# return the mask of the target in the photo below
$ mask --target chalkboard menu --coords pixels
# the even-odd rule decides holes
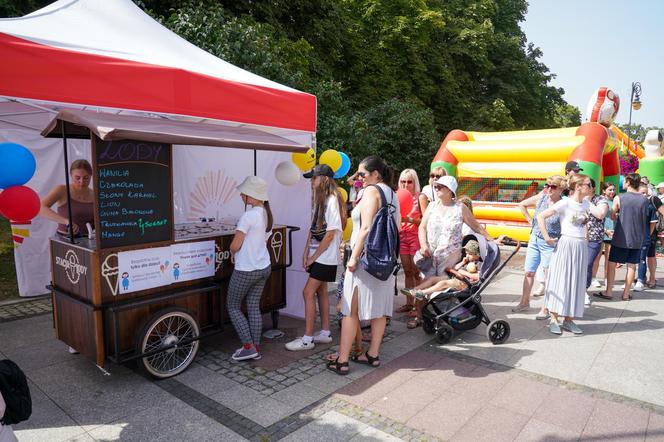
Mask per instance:
[[[96,232],[99,248],[104,249],[157,242],[172,240],[173,220],[171,182],[172,153],[170,144],[130,140],[114,141],[104,141],[95,137],[95,188],[97,203]]]

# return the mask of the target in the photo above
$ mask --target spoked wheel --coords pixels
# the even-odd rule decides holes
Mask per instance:
[[[492,320],[487,327],[486,334],[488,339],[494,344],[502,344],[509,338],[510,334],[510,327],[508,322],[500,319]]]
[[[178,308],[168,308],[157,313],[146,323],[139,335],[138,346],[138,353],[143,354],[171,346],[173,347],[155,354],[140,359],[141,363],[148,373],[157,378],[167,378],[183,372],[193,362],[199,347],[199,341],[197,340],[181,345],[177,343],[198,337],[200,333],[196,320],[185,310]]]
[[[445,322],[441,321],[438,329],[436,332],[436,337],[439,344],[443,345],[448,343],[452,339],[454,332],[453,328]]]

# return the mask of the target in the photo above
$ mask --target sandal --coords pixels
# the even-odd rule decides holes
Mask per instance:
[[[395,310],[396,313],[406,313],[411,311],[414,310],[414,306],[409,304],[406,304]]]
[[[593,293],[592,296],[608,300],[613,300],[613,297],[604,293],[605,292],[595,292],[597,293]]]
[[[633,299],[632,295],[627,295],[629,296],[625,297],[623,295],[622,300],[625,301],[629,301]]]
[[[651,288],[656,288],[657,284],[656,282],[647,282],[646,285],[646,287]]]
[[[422,325],[422,320],[418,318],[416,318],[407,322],[407,328],[410,329],[414,329]]]
[[[349,362],[339,362],[338,357],[333,361],[328,361],[326,365],[326,368],[331,371],[337,374],[338,375],[348,375],[349,371]],[[347,368],[344,371],[343,368]]]
[[[359,359],[359,355],[353,357],[352,360],[357,363],[368,365],[372,367],[376,368],[380,366],[380,363],[379,356],[373,357],[369,355],[367,350],[367,352],[363,353],[367,360],[363,360]]]

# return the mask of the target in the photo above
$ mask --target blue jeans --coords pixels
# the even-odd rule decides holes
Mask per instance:
[[[536,272],[539,266],[545,269],[549,268],[549,265],[554,247],[548,245],[544,239],[536,235],[531,235],[528,244],[524,267],[526,272]]]
[[[640,258],[638,268],[637,280],[644,284],[645,284],[646,280],[647,266],[647,260],[650,248],[653,247],[653,242],[648,239],[647,243],[642,246],[640,250]]]
[[[590,286],[592,279],[592,271],[594,262],[601,250],[603,242],[601,241],[588,241],[588,261],[587,274],[586,289]]]

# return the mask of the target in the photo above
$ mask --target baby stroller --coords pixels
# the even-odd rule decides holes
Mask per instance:
[[[468,287],[463,290],[448,289],[444,291],[433,294],[422,309],[423,329],[428,334],[436,334],[437,340],[440,344],[446,344],[453,338],[454,330],[461,331],[474,329],[483,321],[487,326],[486,337],[494,344],[503,344],[510,336],[510,327],[507,321],[500,319],[491,321],[481,303],[481,293],[520,249],[520,243],[507,238],[503,239],[503,244],[516,245],[515,249],[505,261],[501,263],[499,246],[493,242],[488,242],[483,236],[471,234],[464,237],[462,244],[464,245],[471,239],[477,240],[480,246],[480,255],[482,260],[479,266],[479,281],[474,283],[466,278],[461,277]]]

